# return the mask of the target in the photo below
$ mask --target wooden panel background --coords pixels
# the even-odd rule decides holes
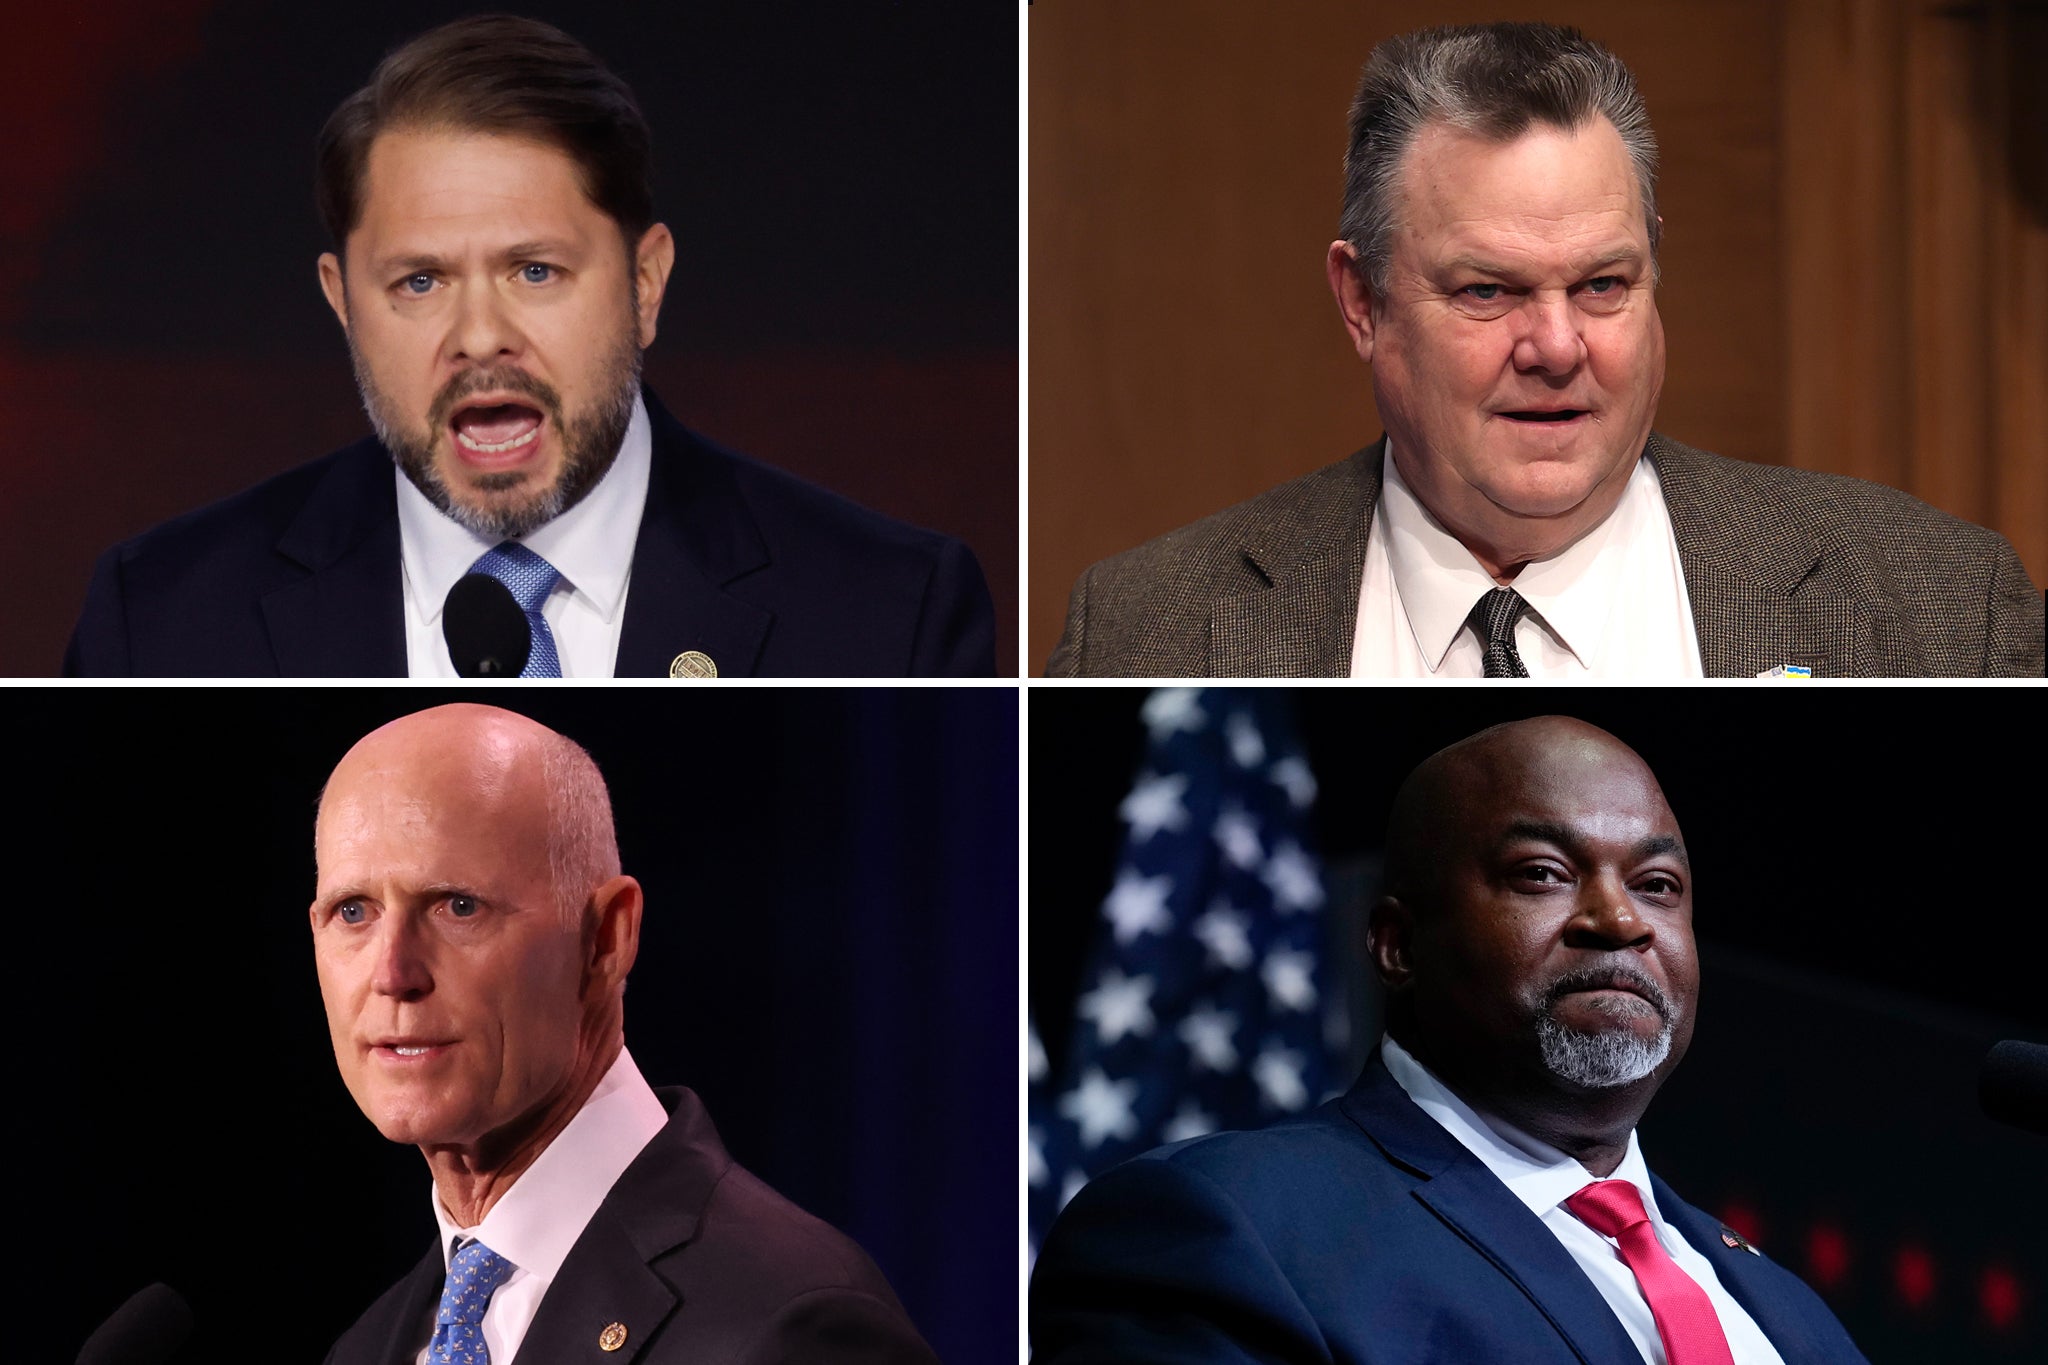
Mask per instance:
[[[1029,667],[1039,668],[1057,640],[1071,583],[1085,565],[1337,458],[1378,436],[1368,371],[1352,355],[1323,278],[1322,257],[1339,215],[1347,106],[1365,57],[1379,39],[1427,24],[1535,17],[1575,25],[1616,51],[1637,75],[1660,140],[1664,317],[1671,355],[1658,429],[1729,456],[1851,473],[1896,485],[2013,538],[2038,582],[2048,577],[2048,380],[2048,216],[2022,168],[2042,158],[2039,96],[2021,78],[2020,53],[2040,50],[2038,5],[1937,5],[1918,0],[1662,0],[1653,6],[1598,0],[1541,5],[1331,0],[1253,7],[1236,0],[1037,0],[1029,14]]]

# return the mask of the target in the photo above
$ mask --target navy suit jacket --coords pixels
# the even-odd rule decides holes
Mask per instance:
[[[1166,1362],[1514,1362],[1519,1365],[1640,1365],[1642,1358],[1616,1316],[1559,1241],[1481,1162],[1409,1099],[1375,1055],[1351,1092],[1303,1117],[1261,1131],[1221,1134],[1164,1147],[1116,1167],[1082,1188],[1055,1223],[1038,1258],[1030,1289],[1031,1346],[1041,1365]],[[1724,1243],[1721,1225],[1652,1178],[1659,1211],[1712,1263],[1721,1281],[1791,1365],[1848,1365],[1865,1360],[1819,1297],[1778,1263]]]
[[[853,1241],[786,1201],[730,1159],[697,1095],[685,1088],[657,1090],[672,1118],[620,1177],[567,1256],[510,1365],[775,1365],[780,1362],[818,1362],[822,1365],[938,1365],[878,1269]],[[378,1299],[330,1350],[327,1365],[409,1365],[428,1342],[446,1273],[441,1249],[433,1245],[419,1265]],[[624,1343],[607,1352],[598,1338],[614,1322],[626,1328]]]
[[[631,572],[615,672],[620,676],[667,676],[675,656],[694,649],[711,657],[721,676],[986,676],[994,674],[992,603],[979,565],[960,542],[896,522],[688,432],[644,389],[652,431],[652,470]],[[67,676],[404,676],[407,672],[396,492],[391,458],[372,437],[119,545],[99,559],[63,665]]]

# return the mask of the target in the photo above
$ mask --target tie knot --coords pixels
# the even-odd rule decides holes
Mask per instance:
[[[451,1259],[437,1318],[438,1325],[445,1327],[473,1327],[480,1324],[492,1295],[515,1268],[512,1262],[496,1253],[479,1241],[472,1241]]]
[[[1636,1186],[1627,1180],[1604,1180],[1591,1183],[1565,1201],[1567,1208],[1584,1223],[1603,1235],[1619,1239],[1626,1229],[1648,1222],[1648,1215]]]
[[[1468,616],[1475,628],[1488,643],[1512,642],[1514,626],[1528,609],[1528,603],[1511,588],[1502,587],[1487,592],[1475,604]]]
[[[537,613],[562,575],[545,559],[525,546],[509,541],[490,549],[473,564],[470,572],[486,574],[504,584],[524,612]]]

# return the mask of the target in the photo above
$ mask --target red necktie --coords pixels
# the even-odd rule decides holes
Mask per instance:
[[[1593,1230],[1616,1240],[1651,1309],[1670,1365],[1733,1365],[1731,1353],[1714,1307],[1705,1291],[1677,1265],[1658,1240],[1634,1184],[1625,1180],[1596,1181],[1564,1201],[1567,1208]]]

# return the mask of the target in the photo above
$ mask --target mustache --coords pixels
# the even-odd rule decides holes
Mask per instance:
[[[561,410],[560,393],[552,386],[517,369],[468,370],[451,379],[434,401],[429,414],[429,432],[437,432],[447,424],[456,405],[471,395],[486,392],[512,392],[534,399],[538,406],[560,426]]]
[[[1673,1021],[1674,1008],[1666,992],[1641,969],[1628,962],[1578,968],[1560,977],[1546,989],[1542,1008],[1547,1012],[1569,994],[1590,990],[1617,989],[1630,991],[1644,998],[1655,1010],[1666,1025]]]

